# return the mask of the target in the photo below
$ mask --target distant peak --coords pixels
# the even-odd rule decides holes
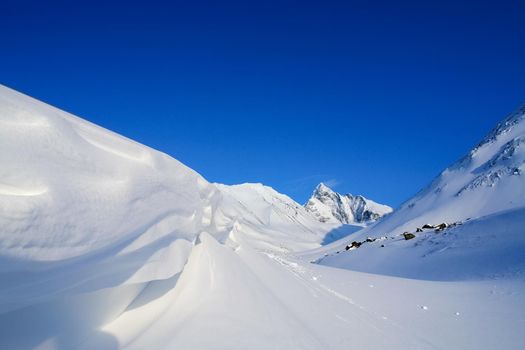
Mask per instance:
[[[339,222],[344,224],[367,223],[375,221],[384,215],[391,212],[392,208],[372,201],[360,195],[354,196],[350,194],[342,195],[334,191],[322,182],[315,188],[312,196],[305,205],[306,210],[313,214],[320,222]]]
[[[322,182],[320,182],[315,189],[314,193],[327,192],[333,192],[333,190]]]

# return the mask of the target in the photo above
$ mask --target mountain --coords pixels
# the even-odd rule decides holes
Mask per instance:
[[[223,185],[208,182],[203,176],[167,155],[0,85],[0,345],[6,349],[312,349],[470,349],[491,348],[522,349],[525,341],[523,312],[525,305],[523,282],[525,242],[521,168],[522,150],[520,141],[508,142],[522,136],[522,119],[509,119],[457,167],[445,172],[427,189],[392,214],[367,227],[342,225],[338,220],[322,223],[296,202],[262,184]],[[423,223],[436,224],[446,220],[452,227],[437,231],[426,229],[407,242],[401,235],[404,229],[412,231]],[[338,237],[341,229],[354,232],[347,238],[328,244],[327,237]],[[491,182],[474,179],[487,174]],[[452,220],[463,221],[454,226]]]
[[[311,197],[305,205],[306,210],[314,215],[320,222],[338,222],[344,224],[366,224],[375,221],[388,213],[392,212],[392,208],[386,205],[380,204],[359,195],[355,196],[350,194],[342,195],[334,191],[321,182],[314,191]]]
[[[523,174],[525,167],[525,105],[512,113],[494,127],[482,141],[462,158],[443,171],[425,188],[398,208],[395,213],[376,228],[387,232],[398,233],[426,223],[463,221],[469,218],[473,219],[492,214],[525,206],[525,178]]]
[[[525,265],[525,237],[522,233],[525,222],[525,107],[522,107],[503,120],[475,147],[463,157],[445,170],[425,188],[383,220],[344,239],[330,249],[322,264],[369,272],[416,278],[444,279],[479,278],[511,274],[522,270]],[[362,241],[368,237],[379,239],[372,244],[349,254],[333,255],[334,251],[339,251],[353,241]],[[445,229],[422,229],[425,224],[433,226],[442,224],[450,226]],[[405,241],[402,234],[406,232],[416,235],[413,240]],[[372,249],[383,246],[388,249]]]
[[[256,246],[262,249],[270,249],[280,251],[298,251],[318,247],[321,242],[325,241],[327,232],[338,229],[339,223],[322,223],[318,221],[303,207],[289,197],[276,191],[272,188],[259,183],[246,183],[238,185],[229,186],[221,184],[214,184],[221,194],[221,202],[213,217],[216,221],[226,217],[228,222],[234,222],[238,225],[242,224],[242,234],[245,239],[250,239],[252,246]]]

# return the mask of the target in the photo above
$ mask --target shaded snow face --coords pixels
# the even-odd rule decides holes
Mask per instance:
[[[314,191],[312,196],[305,205],[306,210],[313,214],[320,222],[339,222],[345,224],[368,224],[375,221],[388,213],[392,212],[392,208],[385,205],[379,204],[360,195],[354,196],[350,194],[342,195],[334,191],[321,182]]]

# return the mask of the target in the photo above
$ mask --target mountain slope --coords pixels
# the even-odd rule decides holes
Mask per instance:
[[[363,271],[416,278],[445,279],[484,278],[488,276],[522,273],[525,269],[525,242],[522,228],[525,215],[525,177],[523,173],[525,166],[525,108],[521,108],[500,123],[467,155],[442,172],[432,183],[389,216],[376,224],[357,233],[328,248],[327,257],[320,260],[323,264]],[[376,242],[337,256],[332,254],[343,249],[351,241],[363,241],[366,237],[379,238]],[[429,229],[421,230],[424,224],[436,225],[442,223],[453,224],[449,228],[442,230]],[[405,231],[415,235],[413,240],[406,241],[402,235]]]
[[[314,191],[311,197],[305,205],[306,210],[314,215],[319,221],[323,222],[349,224],[366,224],[375,221],[388,213],[392,212],[392,208],[383,204],[379,204],[360,195],[354,196],[350,194],[342,195],[335,192],[323,183],[320,183]]]
[[[464,157],[445,170],[428,186],[414,197],[402,205],[395,217],[389,219],[390,223],[405,221],[405,226],[422,224],[427,221],[433,223],[439,221],[453,222],[478,217],[525,206],[525,179],[523,172],[525,165],[525,149],[523,141],[525,137],[525,106],[510,115],[501,122],[471,151]],[[399,226],[398,231],[405,228]]]

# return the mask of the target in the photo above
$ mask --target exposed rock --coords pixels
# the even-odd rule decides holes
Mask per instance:
[[[345,249],[346,250],[348,251],[349,250],[352,248],[358,248],[364,243],[362,242],[353,241],[351,244],[346,246]]]
[[[439,232],[442,231],[448,227],[448,224],[446,223],[442,223],[438,225],[437,224],[435,232]]]
[[[403,234],[405,240],[409,240],[415,238],[415,235],[411,233],[406,232],[404,233]]]

